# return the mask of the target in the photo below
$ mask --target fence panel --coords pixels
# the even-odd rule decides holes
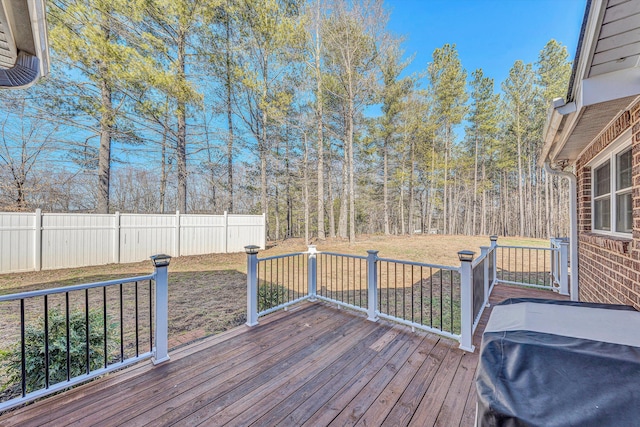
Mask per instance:
[[[227,250],[225,230],[225,226],[226,217],[218,215],[214,216],[210,215],[184,215],[180,217],[180,244],[181,246],[180,255],[198,255],[210,253],[225,253]],[[254,244],[252,242],[245,245]]]
[[[114,215],[97,215],[48,213],[42,215],[42,269],[70,268],[82,266],[107,264],[113,262],[113,246],[115,229],[114,227]]]
[[[38,210],[34,213],[0,213],[0,274],[28,271],[143,261],[153,254],[164,253],[174,256],[234,252],[242,252],[245,245],[255,244],[265,249],[265,219],[263,215],[217,215],[103,214],[42,213]]]
[[[172,215],[126,214],[122,214],[120,228],[120,262],[124,263],[142,261],[149,259],[149,255],[163,253],[173,256],[177,256],[175,236],[176,236],[176,226],[177,216]]]
[[[255,245],[260,246],[263,250],[265,247],[265,220],[264,216],[246,215],[228,215],[227,244],[227,252],[243,252],[246,245]]]
[[[34,213],[0,213],[0,273],[9,272],[13,272],[30,271],[34,269],[35,261],[35,217]]]

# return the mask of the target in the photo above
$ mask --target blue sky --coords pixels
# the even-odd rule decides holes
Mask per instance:
[[[425,70],[434,49],[447,43],[456,44],[462,64],[469,74],[477,68],[482,68],[485,75],[494,78],[497,92],[515,61],[535,62],[541,49],[552,38],[567,46],[570,58],[574,57],[585,7],[587,0],[385,0],[386,7],[391,10],[389,29],[396,34],[405,36],[404,48],[408,56],[415,53],[415,59],[407,70],[411,72]]]

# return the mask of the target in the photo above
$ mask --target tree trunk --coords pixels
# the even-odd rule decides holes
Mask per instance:
[[[329,144],[329,162],[328,179],[328,183],[329,221],[329,234],[331,238],[336,238],[335,219],[334,200],[332,175],[333,162],[331,146]]]
[[[186,151],[186,103],[181,95],[177,101],[177,117],[178,125],[176,153],[177,161],[178,185],[178,191],[177,210],[183,213],[187,213],[187,174]],[[178,74],[181,81],[186,80],[185,71],[185,54],[186,36],[185,32],[180,29],[177,42],[178,44]]]
[[[97,213],[105,214],[109,214],[110,180],[110,167],[112,130],[114,114],[112,104],[112,94],[110,85],[104,77],[101,82],[101,100],[103,112],[100,122],[100,141],[98,165],[98,202]],[[106,65],[99,68],[106,73]]]
[[[475,144],[474,167],[474,173],[473,196],[472,214],[471,231],[471,235],[476,235],[477,231],[476,223],[477,209],[477,197],[478,189],[477,191],[478,181],[478,161],[479,145],[478,136],[476,133],[475,138]]]
[[[525,214],[523,182],[524,178],[523,176],[522,157],[522,144],[520,128],[520,112],[518,108],[517,113],[516,122],[517,144],[518,175],[518,184],[520,224],[519,225],[519,236],[523,237],[525,234]]]
[[[428,201],[428,210],[427,229],[427,233],[431,233],[432,220],[433,212],[434,200],[435,200],[434,196],[435,166],[435,157],[436,153],[435,150],[435,146],[432,146],[431,165],[431,172],[430,170],[431,179],[429,180]]]
[[[351,243],[355,243],[355,199],[354,176],[354,149],[353,145],[354,123],[354,96],[350,85],[348,118],[348,141],[349,151],[348,149],[349,183],[348,187],[349,191],[349,240]]]
[[[415,186],[414,184],[415,176],[414,178],[415,170],[415,145],[413,141],[410,144],[410,167],[409,190],[409,208],[408,219],[409,235],[413,235],[415,230],[414,217],[415,212],[414,211]]]
[[[225,78],[226,100],[225,105],[227,116],[228,135],[227,138],[227,174],[228,200],[227,209],[229,213],[233,213],[234,205],[233,165],[233,156],[234,134],[232,102],[232,69],[231,46],[230,40],[231,38],[231,28],[228,8],[225,14],[226,39],[225,40]],[[229,6],[229,0],[227,0],[227,9]]]
[[[481,228],[480,235],[487,235],[486,222],[487,212],[486,197],[487,199],[485,182],[486,176],[485,163],[483,159],[482,166],[482,196],[481,207],[482,205],[481,212],[482,212],[481,219]]]
[[[449,148],[449,133],[450,129],[448,123],[445,126],[445,157],[444,170],[443,193],[443,234],[448,234],[448,195],[448,170]]]
[[[303,182],[304,211],[304,227],[305,245],[309,245],[310,240],[309,237],[309,221],[310,217],[309,194],[308,166],[308,150],[307,135],[305,132],[303,135],[304,150],[303,165]]]
[[[318,239],[323,240],[326,238],[325,227],[324,208],[324,152],[323,129],[323,91],[321,81],[321,69],[320,58],[321,54],[320,45],[320,1],[317,1],[315,37],[316,35],[315,58],[315,69],[317,86],[316,101],[317,131],[317,216],[317,221]]]
[[[388,138],[385,136],[383,143],[383,192],[384,230],[385,235],[390,235],[389,220],[388,192]]]
[[[343,238],[347,238],[348,217],[348,157],[349,159],[348,150],[348,117],[344,117],[345,132],[343,144],[342,180],[342,188],[340,204],[340,208],[338,226],[338,237]]]

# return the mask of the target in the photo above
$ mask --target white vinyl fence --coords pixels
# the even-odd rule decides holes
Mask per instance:
[[[152,214],[90,214],[44,213],[37,209],[35,213],[0,213],[0,274],[5,273],[40,270],[143,261],[153,254],[165,253],[172,256],[240,252],[244,251],[244,246],[255,245],[265,248],[265,215],[216,215]]]

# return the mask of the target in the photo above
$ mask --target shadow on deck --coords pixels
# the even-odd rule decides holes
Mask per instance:
[[[473,354],[459,350],[457,342],[425,332],[412,332],[405,326],[384,322],[374,323],[348,310],[339,310],[322,303],[305,303],[297,307],[262,318],[259,326],[252,328],[244,326],[199,341],[171,352],[171,361],[155,367],[150,362],[142,363],[59,395],[48,398],[0,417],[0,425],[128,425],[251,425],[262,426],[285,425],[415,425],[472,426],[474,421],[476,399],[474,381],[480,341],[490,310],[485,310],[473,340],[478,350]],[[490,298],[492,304],[513,297],[565,298],[548,291],[497,285]]]

